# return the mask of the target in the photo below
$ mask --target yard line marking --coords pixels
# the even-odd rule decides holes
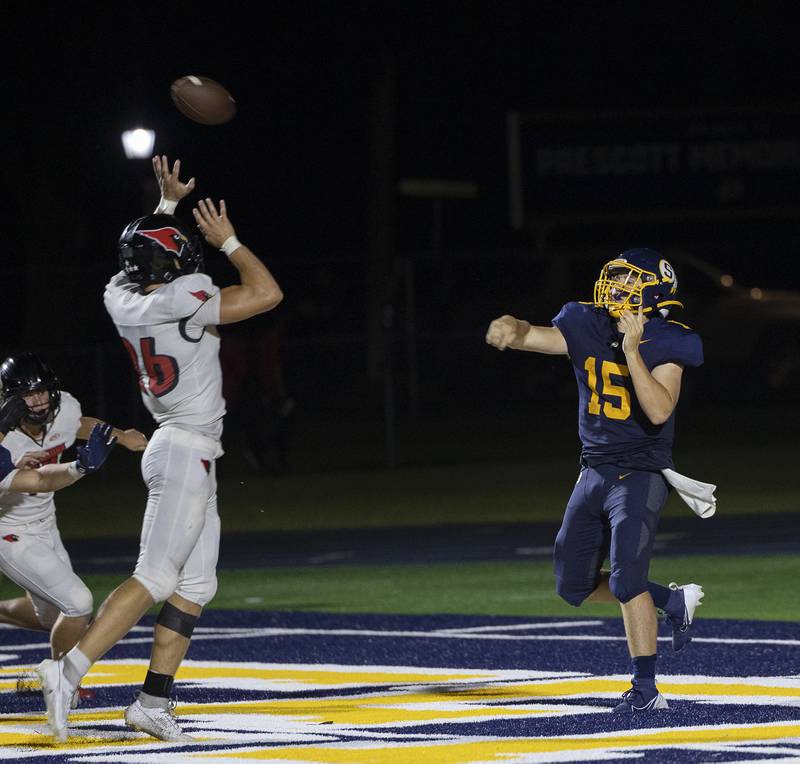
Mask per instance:
[[[432,639],[512,641],[564,641],[613,642],[626,641],[625,636],[586,634],[517,634],[477,632],[478,627],[466,627],[470,630],[450,630],[446,629],[430,631],[332,628],[300,628],[278,627],[244,628],[209,628],[208,632],[194,631],[193,641],[225,639],[253,639],[276,636],[336,636]],[[790,647],[800,647],[800,639],[776,639],[704,637],[694,637],[693,642],[700,643],[726,645],[764,645]],[[37,643],[9,644],[4,647],[15,652],[30,650],[50,650],[49,643],[42,641]],[[118,644],[127,645],[152,643],[152,634],[147,636],[122,639]],[[511,626],[519,629],[535,627],[530,625],[516,624]],[[671,637],[658,637],[661,642],[668,642]],[[554,624],[547,624],[547,628],[552,628]]]
[[[470,627],[461,627],[445,629],[436,629],[434,633],[443,634],[477,633],[484,632],[558,628],[589,627],[599,626],[603,625],[603,621],[595,620],[593,621],[563,621],[544,623],[526,623],[502,625],[490,625]]]

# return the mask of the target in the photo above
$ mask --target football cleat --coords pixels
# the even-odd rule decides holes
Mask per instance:
[[[76,689],[65,677],[63,667],[63,661],[45,659],[37,666],[36,673],[39,678],[46,707],[48,724],[55,739],[61,742],[66,742],[68,735],[67,723],[69,711],[71,707],[73,695]]]
[[[666,700],[658,691],[654,686],[652,690],[638,688],[634,685],[622,695],[621,701],[613,708],[613,712],[630,713],[670,709]]]
[[[160,740],[173,742],[178,741],[186,742],[196,740],[182,731],[174,716],[175,701],[170,701],[167,707],[148,708],[142,705],[138,698],[125,711],[125,722],[128,727],[145,733]]]
[[[92,700],[96,697],[96,693],[94,690],[78,686],[74,691],[71,702],[71,709],[75,709],[83,702]]]
[[[16,692],[19,694],[38,694],[42,692],[42,687],[38,677],[35,672],[26,672],[17,679],[16,686]],[[97,693],[94,690],[78,686],[73,693],[71,701],[70,708],[74,710],[83,702],[94,699]]]
[[[672,612],[665,612],[665,621],[672,627],[672,643],[673,651],[677,652],[684,648],[692,640],[691,629],[696,608],[701,605],[704,594],[702,587],[694,583],[680,586],[673,582],[668,587],[673,591],[679,592],[682,600],[678,609]]]

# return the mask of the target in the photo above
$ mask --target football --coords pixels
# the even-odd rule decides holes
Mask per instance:
[[[236,113],[236,102],[232,96],[225,87],[215,80],[204,77],[189,75],[175,80],[171,86],[171,96],[174,103],[181,113],[195,122],[206,125],[217,125],[230,121]]]

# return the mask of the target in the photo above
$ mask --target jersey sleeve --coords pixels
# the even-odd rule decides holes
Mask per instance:
[[[187,326],[200,328],[211,325],[218,325],[220,317],[220,291],[207,274],[196,273],[182,278],[177,282],[173,305],[173,314],[175,319],[185,320]]]
[[[684,325],[673,322],[668,322],[672,329],[669,339],[660,350],[658,363],[676,363],[686,367],[700,367],[704,361],[702,340],[696,332]]]
[[[63,418],[63,424],[59,423],[65,431],[74,435],[80,428],[83,415],[80,403],[70,393],[61,390],[61,405],[59,413]]]
[[[552,320],[552,325],[558,329],[564,337],[566,341],[570,357],[574,357],[574,352],[578,344],[582,326],[586,313],[587,306],[578,302],[571,302],[564,305],[559,312]]]

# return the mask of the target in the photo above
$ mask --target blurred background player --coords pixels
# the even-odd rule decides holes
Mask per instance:
[[[220,538],[215,461],[221,454],[224,406],[217,325],[238,322],[274,308],[284,297],[277,283],[263,263],[237,239],[223,200],[218,207],[209,199],[201,200],[193,211],[197,226],[208,244],[224,253],[238,272],[240,283],[220,290],[204,272],[201,240],[172,214],[178,202],[194,189],[194,179],[181,183],[179,160],[170,171],[166,157],[154,157],[153,164],[163,197],[154,214],[133,221],[123,230],[118,251],[122,271],[112,278],[105,291],[104,302],[136,369],[144,404],[159,425],[143,456],[142,471],[148,490],[138,561],[133,575],[107,597],[90,628],[61,661],[44,660],[39,667],[50,728],[57,740],[66,740],[70,695],[94,662],[116,644],[154,603],[164,602],[156,620],[150,665],[141,691],[125,713],[126,725],[163,740],[192,739],[183,733],[172,714],[171,690],[176,672],[186,652],[199,614],[216,592],[216,565]]]
[[[701,338],[687,326],[666,318],[671,307],[676,306],[677,276],[669,262],[652,249],[631,249],[605,264],[595,285],[594,302],[565,304],[550,327],[536,326],[507,315],[491,322],[485,341],[501,350],[506,348],[569,356],[579,388],[579,433],[582,444],[581,469],[554,546],[554,563],[558,595],[575,607],[586,601],[620,602],[632,665],[632,686],[613,710],[631,712],[668,708],[656,685],[657,608],[663,610],[673,630],[673,649],[680,650],[688,643],[694,612],[703,595],[702,588],[694,584],[667,587],[648,581],[649,565],[660,513],[670,489],[662,470],[671,469],[675,411],[680,392],[683,369],[703,364]],[[610,560],[610,571],[600,570],[607,555]]]
[[[20,492],[11,490],[0,495],[0,570],[11,580],[26,591],[26,596],[0,602],[0,622],[28,629],[49,631],[52,657],[59,658],[75,644],[88,625],[94,605],[91,592],[73,570],[69,556],[62,543],[56,520],[56,509],[52,491]],[[16,399],[24,402],[26,409],[18,424],[5,435],[3,445],[16,467],[30,468],[59,463],[64,452],[77,440],[86,440],[99,420],[83,416],[79,402],[67,392],[61,390],[59,380],[49,366],[33,353],[23,352],[6,358],[0,366],[0,381],[4,401]],[[118,443],[133,451],[143,451],[148,441],[140,431],[111,429]],[[18,689],[32,689],[24,677]]]

